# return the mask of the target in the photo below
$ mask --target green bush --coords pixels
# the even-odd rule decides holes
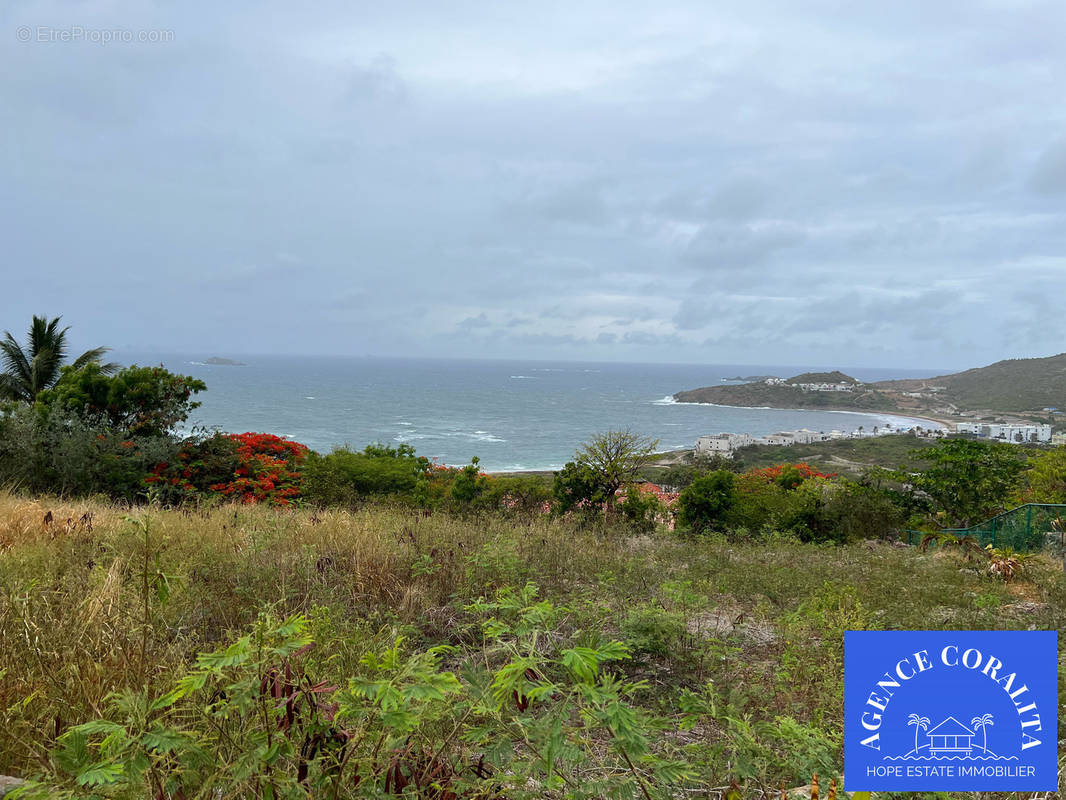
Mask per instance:
[[[469,510],[484,493],[487,487],[487,478],[480,471],[478,458],[474,457],[471,463],[458,470],[455,475],[449,488],[449,496],[453,507],[463,510]]]
[[[626,643],[634,655],[644,654],[659,657],[669,657],[677,654],[687,633],[684,615],[675,611],[667,611],[657,605],[642,605],[629,613],[621,624],[621,631]]]
[[[478,507],[487,510],[495,510],[527,516],[542,513],[552,498],[551,484],[542,477],[534,475],[494,475],[489,476],[477,501]]]
[[[403,443],[398,448],[373,443],[360,452],[354,452],[348,448],[338,448],[326,456],[311,452],[303,467],[303,495],[308,502],[319,505],[348,505],[361,502],[371,497],[379,497],[412,501],[424,494],[430,468],[427,458],[417,456],[413,447]]]
[[[698,533],[722,528],[730,521],[730,514],[737,502],[737,494],[735,484],[735,476],[731,472],[720,470],[697,479],[681,492],[678,502],[678,521],[682,528]]]
[[[627,490],[621,509],[623,517],[633,531],[640,533],[649,533],[655,529],[664,512],[663,505],[653,493],[643,491],[631,485]]]
[[[78,496],[101,494],[128,502],[140,500],[147,496],[144,478],[156,464],[172,460],[178,447],[169,437],[128,435],[108,427],[71,417],[63,411],[43,406],[17,405],[0,412],[0,484],[11,485],[28,492]]]
[[[817,540],[830,540],[841,543],[870,538],[890,538],[904,522],[904,512],[887,493],[866,485],[839,479],[829,486],[820,512],[819,529],[822,534]]]

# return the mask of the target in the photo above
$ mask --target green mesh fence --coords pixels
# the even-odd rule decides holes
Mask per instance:
[[[960,537],[967,536],[974,538],[982,547],[991,544],[996,548],[1008,547],[1020,551],[1038,550],[1046,546],[1061,547],[1066,536],[1059,526],[1066,525],[1066,504],[1025,504],[968,528],[949,528],[938,531]],[[928,532],[907,530],[903,532],[905,541],[914,545],[918,545]]]

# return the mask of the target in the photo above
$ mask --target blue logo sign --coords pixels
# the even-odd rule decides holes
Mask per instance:
[[[1057,631],[847,631],[845,635],[845,788],[850,791],[1057,791]]]

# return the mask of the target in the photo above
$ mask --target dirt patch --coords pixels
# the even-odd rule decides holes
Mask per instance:
[[[726,604],[692,617],[687,624],[689,633],[695,636],[723,638],[736,634],[752,645],[767,645],[777,640],[777,633],[769,622],[754,616],[747,610],[735,604]]]
[[[1033,604],[1044,605],[1042,593],[1039,588],[1028,582],[1012,582],[1007,584],[1008,592],[1013,596],[1019,598],[1020,604]]]

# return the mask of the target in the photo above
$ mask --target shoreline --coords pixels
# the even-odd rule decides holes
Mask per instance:
[[[897,411],[837,408],[833,409],[809,408],[788,408],[772,406],[739,406],[715,403],[697,402],[685,402],[674,400],[669,405],[704,406],[725,408],[801,412],[818,412],[860,415],[891,422],[893,430],[885,433],[871,434],[860,438],[876,438],[889,435],[900,435],[916,427],[927,429],[931,426],[951,434],[954,430],[954,422],[921,414],[905,414]],[[563,468],[549,466],[541,468],[532,467],[527,469],[511,470],[486,470],[485,474],[496,476],[551,475]],[[676,459],[694,451],[693,446],[661,451],[654,454],[655,463],[672,463]],[[921,422],[929,424],[918,425],[912,424],[907,427],[897,427],[897,420],[913,423]],[[662,401],[653,401],[662,404],[667,404]]]
[[[674,405],[705,406],[725,408],[809,412],[857,414],[873,417],[889,417],[904,420],[930,422],[950,432],[954,422],[935,418],[927,415],[915,413],[904,413],[897,410],[881,410],[850,408],[790,408],[775,406],[744,406],[716,403],[674,400]]]

